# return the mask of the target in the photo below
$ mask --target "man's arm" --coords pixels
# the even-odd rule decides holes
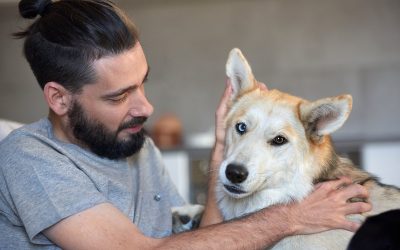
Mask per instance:
[[[217,206],[215,194],[215,188],[218,176],[218,171],[224,154],[225,134],[225,122],[224,120],[227,112],[227,108],[232,92],[232,87],[228,79],[226,82],[226,87],[215,114],[215,141],[210,160],[209,169],[207,199],[205,208],[200,225],[200,227],[212,224],[220,223],[223,219],[221,214]]]
[[[261,248],[272,244],[286,236],[318,232],[334,228],[341,228],[354,231],[359,225],[346,220],[345,215],[364,212],[370,210],[370,205],[366,203],[345,203],[349,198],[354,196],[365,197],[367,193],[365,187],[355,184],[339,189],[337,188],[349,183],[349,178],[341,178],[340,180],[324,183],[302,202],[284,206],[276,206],[267,208],[246,217],[228,222],[206,226],[197,230],[191,231],[161,239],[156,239],[144,236],[136,226],[121,212],[110,204],[104,203],[69,217],[42,232],[52,241],[64,249],[193,249],[228,249]]]
[[[134,224],[123,214],[117,209],[109,204],[105,203],[69,217],[63,220],[51,227],[45,230],[44,234],[53,242],[64,249],[176,249],[237,249],[253,247],[260,247],[272,242],[290,233],[291,228],[285,219],[280,219],[285,217],[286,209],[277,209],[273,208],[243,219],[234,221],[227,223],[215,225],[161,239],[155,239],[144,236]],[[270,218],[268,222],[264,218]]]
[[[44,234],[53,242],[64,249],[175,249],[237,249],[259,247],[267,245],[291,233],[291,228],[285,219],[287,210],[283,209],[273,208],[269,209],[243,219],[234,221],[227,223],[215,225],[161,239],[155,239],[144,236],[134,224],[123,214],[110,204],[104,203],[67,218],[44,231]],[[267,222],[265,218],[269,218]]]
[[[346,203],[350,197],[367,197],[367,190],[358,184],[351,184],[351,179],[345,178],[325,183],[318,187],[313,193],[300,203],[295,203],[285,206],[276,206],[265,209],[244,218],[222,223],[222,217],[217,207],[213,190],[217,176],[217,171],[223,155],[224,136],[223,119],[226,109],[226,105],[230,96],[229,83],[217,112],[217,120],[216,141],[210,163],[210,170],[209,195],[205,212],[200,229],[160,239],[156,239],[144,236],[140,231],[125,215],[112,205],[107,203],[101,204],[69,217],[42,231],[50,240],[64,249],[153,249],[158,248],[169,249],[227,249],[260,248],[270,245],[286,236],[318,232],[335,228],[341,228],[353,231],[359,226],[355,223],[347,221],[345,215],[364,212],[371,210],[368,203]]]

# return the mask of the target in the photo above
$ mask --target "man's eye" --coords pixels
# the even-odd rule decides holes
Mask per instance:
[[[109,100],[114,103],[119,103],[123,102],[127,99],[128,95],[126,94],[119,96],[117,98],[113,98]]]
[[[245,123],[241,122],[240,122],[236,124],[235,127],[237,132],[241,135],[242,135],[247,132],[247,125]]]
[[[285,144],[289,141],[283,136],[279,135],[277,136],[273,139],[270,142],[271,145],[276,146],[280,146]]]

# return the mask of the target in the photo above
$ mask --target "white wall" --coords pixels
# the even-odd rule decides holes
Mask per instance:
[[[175,112],[182,120],[186,135],[208,131],[213,125],[215,109],[223,90],[225,76],[224,67],[229,50],[234,47],[240,47],[247,57],[258,79],[268,84],[269,88],[277,88],[306,98],[313,99],[350,92],[354,99],[353,111],[344,127],[335,134],[335,139],[348,142],[357,141],[361,143],[379,141],[383,142],[400,141],[400,19],[400,0],[394,0],[192,0],[126,0],[117,2],[135,21],[141,31],[142,41],[151,69],[149,81],[146,85],[147,93],[155,107],[154,117],[149,122],[166,112]],[[22,55],[22,42],[12,39],[10,34],[31,23],[19,17],[17,10],[17,1],[0,5],[0,117],[25,123],[34,121],[48,113],[40,90]],[[399,184],[399,153],[392,151],[392,146],[367,144],[363,151],[363,166],[382,177],[384,182]],[[188,184],[184,182],[177,187],[183,192]],[[181,170],[172,172],[173,178],[179,173],[185,173]]]
[[[375,175],[380,178],[383,183],[393,185],[400,187],[400,143],[368,143],[363,146],[362,151],[362,164],[365,170],[369,171]]]
[[[190,202],[190,166],[189,157],[187,153],[183,151],[171,151],[169,152],[163,152],[162,154],[165,165],[166,168],[179,193],[186,201],[186,202]]]
[[[336,133],[335,137],[342,140],[400,140],[400,114],[397,110],[400,105],[400,2],[396,0],[240,0],[218,0],[210,1],[180,0],[168,1],[162,0],[118,1],[136,22],[141,31],[142,41],[151,69],[149,81],[146,85],[147,92],[156,109],[151,123],[164,112],[174,112],[181,118],[187,135],[206,131],[213,125],[214,113],[223,89],[225,76],[224,67],[229,50],[234,47],[240,47],[248,58],[258,79],[268,84],[270,88],[277,88],[306,98],[313,99],[350,92],[354,98],[354,110],[345,126]],[[0,4],[0,72],[1,76],[0,91],[0,117],[23,122],[31,122],[46,114],[48,110],[42,99],[42,94],[21,54],[21,41],[10,39],[10,33],[26,26],[30,22],[18,17],[17,4]]]

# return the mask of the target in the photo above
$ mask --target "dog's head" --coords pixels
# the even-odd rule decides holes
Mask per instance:
[[[252,196],[253,201],[257,193],[263,192],[262,199],[269,199],[268,205],[301,199],[312,189],[313,179],[321,170],[316,167],[327,163],[332,153],[331,144],[329,134],[341,127],[346,120],[351,110],[352,100],[351,95],[344,95],[322,99],[312,102],[275,90],[264,91],[258,88],[258,84],[248,63],[239,49],[232,49],[226,67],[227,76],[231,79],[232,89],[231,103],[226,119],[226,142],[225,157],[220,168],[217,195],[220,199],[238,199]]]

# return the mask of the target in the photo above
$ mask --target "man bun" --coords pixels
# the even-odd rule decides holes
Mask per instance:
[[[30,19],[33,19],[39,15],[42,16],[45,12],[48,6],[52,4],[52,0],[21,0],[19,3],[18,8],[19,6],[19,11],[22,17]]]

